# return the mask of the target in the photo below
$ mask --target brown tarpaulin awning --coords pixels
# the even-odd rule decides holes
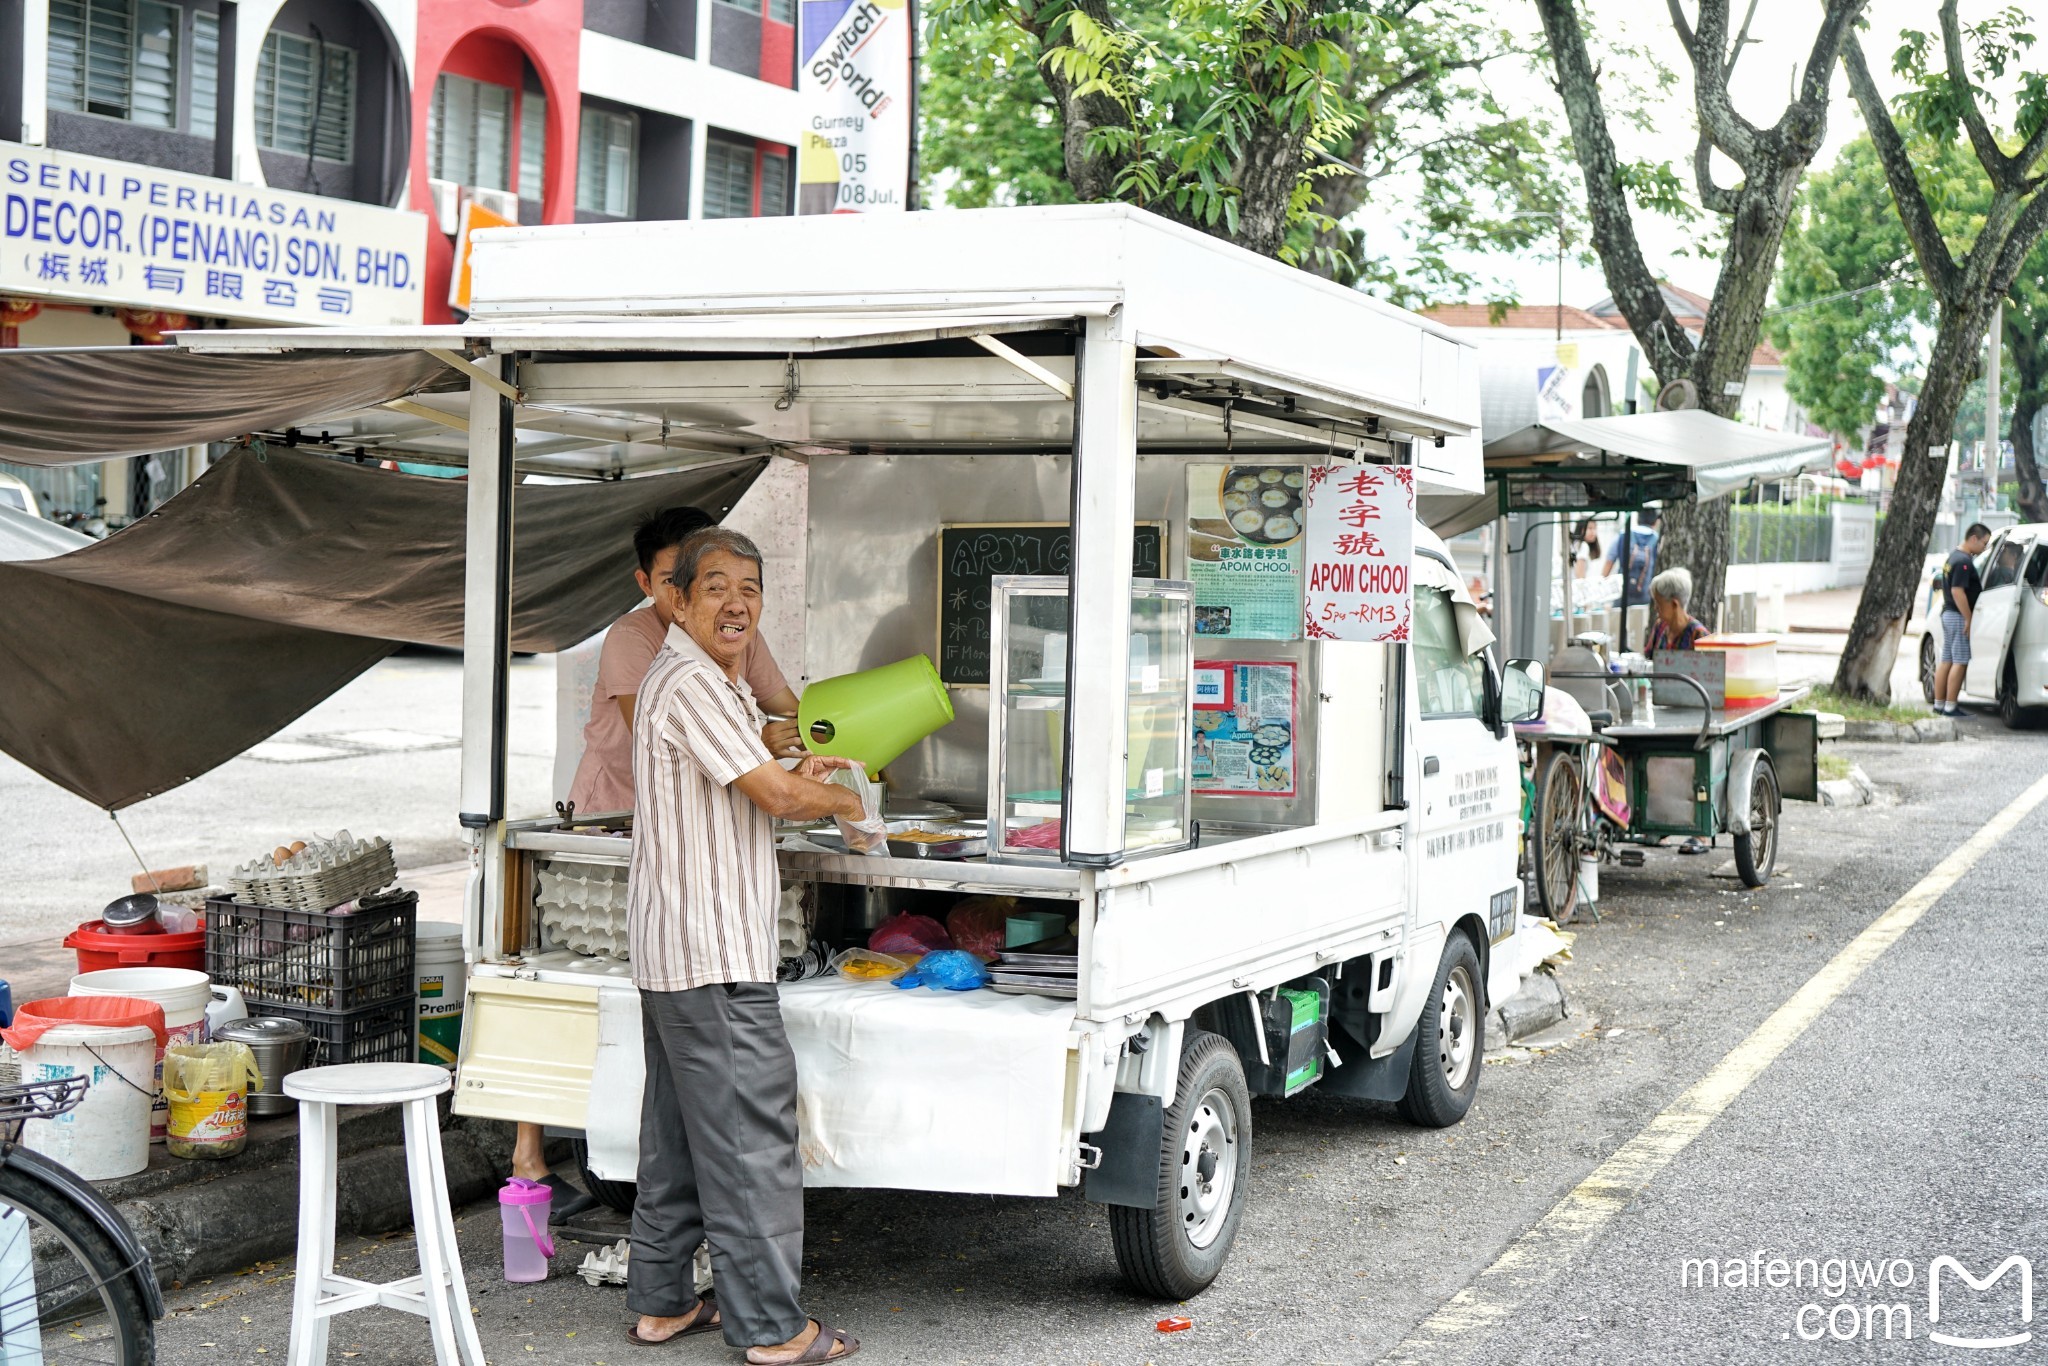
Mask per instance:
[[[106,809],[118,809],[180,785],[274,734],[402,643],[462,647],[466,483],[407,475],[274,449],[235,451],[159,510],[104,542],[49,559],[0,564],[0,749],[72,792]],[[519,487],[515,493],[511,641],[515,650],[553,652],[585,639],[641,599],[632,579],[631,530],[655,509],[688,503],[722,519],[766,464],[746,458],[668,475],[599,484]]]

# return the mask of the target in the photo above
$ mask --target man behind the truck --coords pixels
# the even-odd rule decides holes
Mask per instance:
[[[641,1316],[627,1336],[647,1345],[718,1328],[758,1366],[840,1360],[858,1352],[858,1340],[809,1317],[798,1303],[804,1210],[796,1125],[797,1075],[779,1008],[776,929],[779,883],[772,832],[774,819],[863,818],[862,801],[849,789],[823,781],[844,759],[810,755],[786,770],[760,740],[761,719],[740,665],[756,634],[761,604],[761,555],[751,540],[713,527],[686,540],[674,564],[677,617],[640,689],[633,727],[635,829],[629,879],[629,940],[646,1053],[628,1305]],[[718,1302],[694,1294],[693,1253],[700,1240],[710,1245]]]
[[[1959,706],[1959,697],[1971,658],[1970,633],[1982,583],[1974,561],[1987,547],[1991,532],[1985,524],[1975,523],[1968,527],[1960,546],[1949,554],[1940,577],[1939,611],[1940,649],[1935,675],[1935,697],[1932,709],[1938,715],[1966,719],[1970,714]]]
[[[607,629],[583,738],[584,746],[567,799],[574,809],[587,815],[633,809],[632,728],[636,695],[675,615],[675,591],[670,581],[679,547],[691,534],[716,524],[699,508],[678,505],[654,513],[635,529],[636,583],[649,602],[625,614]],[[803,753],[794,719],[799,702],[763,639],[756,637],[750,644],[740,666],[750,687],[770,716],[761,733],[764,742],[777,757],[800,757]],[[591,1203],[552,1174],[545,1157],[542,1125],[519,1124],[511,1163],[513,1176],[548,1184],[556,1190],[555,1223]]]

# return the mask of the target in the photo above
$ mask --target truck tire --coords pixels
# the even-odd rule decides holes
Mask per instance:
[[[1742,882],[1750,888],[1760,888],[1767,884],[1773,872],[1777,850],[1781,800],[1774,769],[1768,758],[1760,758],[1755,765],[1747,798],[1749,805],[1749,833],[1735,836],[1732,841],[1737,871]]]
[[[1175,1103],[1164,1114],[1159,1180],[1153,1207],[1110,1206],[1108,1212],[1114,1252],[1123,1277],[1138,1291],[1163,1300],[1185,1301],[1210,1286],[1226,1261],[1241,1220],[1249,1177],[1252,1128],[1250,1096],[1239,1057],[1230,1043],[1217,1034],[1190,1030],[1183,1048]]]
[[[1531,863],[1534,870],[1538,901],[1546,915],[1560,926],[1568,921],[1575,907],[1578,893],[1577,833],[1584,804],[1584,782],[1578,762],[1561,748],[1546,756],[1537,775],[1531,817]]]
[[[636,1188],[636,1183],[613,1181],[595,1176],[589,1165],[588,1141],[578,1138],[571,1140],[577,1171],[587,1191],[602,1206],[615,1212],[630,1215],[633,1211]]]
[[[1485,1013],[1479,957],[1469,937],[1454,931],[1444,947],[1429,999],[1419,1019],[1408,1087],[1397,1108],[1406,1120],[1421,1127],[1444,1128],[1460,1122],[1469,1111],[1477,1089],[1485,1040]]]

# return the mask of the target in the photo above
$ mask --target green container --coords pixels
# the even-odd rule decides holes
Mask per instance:
[[[953,721],[954,714],[950,698],[930,658],[921,654],[890,664],[817,682],[805,689],[798,711],[799,730],[808,748],[815,753],[861,760],[870,775],[876,773],[919,741]]]

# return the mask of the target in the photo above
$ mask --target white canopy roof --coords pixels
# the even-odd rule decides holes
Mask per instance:
[[[1531,466],[1530,456],[1586,453],[1691,470],[1698,496],[1711,499],[1761,480],[1783,479],[1827,465],[1832,449],[1832,439],[1772,432],[1693,409],[1582,419],[1549,419],[1487,443],[1483,452],[1490,470],[1502,465]],[[1567,478],[1579,472],[1568,462],[1554,467]]]

